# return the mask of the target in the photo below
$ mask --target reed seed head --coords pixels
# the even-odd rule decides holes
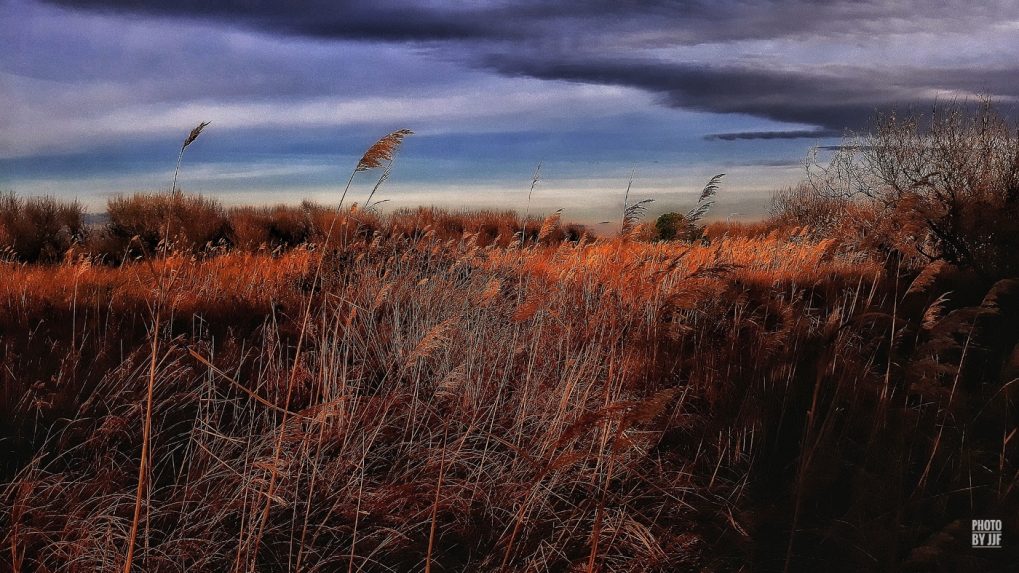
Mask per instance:
[[[182,151],[197,139],[205,127],[207,127],[212,122],[202,122],[193,129],[185,140],[183,144],[181,149]]]
[[[357,165],[355,171],[365,171],[379,167],[385,162],[392,161],[395,153],[405,137],[414,133],[407,128],[392,132],[379,140],[367,150]]]

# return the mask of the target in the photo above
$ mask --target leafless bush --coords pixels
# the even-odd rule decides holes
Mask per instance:
[[[0,247],[12,254],[19,260],[27,262],[52,262],[61,260],[67,251],[85,236],[84,209],[77,201],[60,201],[50,196],[22,198],[11,192],[0,193]]]
[[[772,220],[778,225],[786,226],[807,227],[818,234],[825,235],[829,234],[842,224],[845,218],[849,201],[842,197],[828,195],[821,192],[806,182],[774,192],[769,211]]]
[[[116,257],[128,251],[141,255],[154,253],[169,228],[169,244],[176,250],[193,252],[226,239],[228,235],[228,219],[219,201],[198,195],[175,194],[135,194],[131,196],[118,196],[109,200],[107,208],[109,220],[104,237],[96,239],[113,252],[104,253]]]
[[[929,115],[900,116],[893,114],[879,116],[874,133],[845,140],[825,166],[815,163],[809,171],[811,192],[838,205],[852,204],[872,210],[871,218],[884,225],[887,237],[871,236],[890,247],[931,260],[940,260],[971,268],[988,277],[1019,273],[1019,259],[1014,255],[1019,246],[1019,138],[1014,127],[987,102],[973,112],[959,103],[936,109]]]

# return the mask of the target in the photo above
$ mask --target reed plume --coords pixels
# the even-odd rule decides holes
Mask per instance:
[[[561,216],[563,209],[559,209],[545,218],[539,231],[538,238],[539,242],[548,237],[560,224],[561,220]]]
[[[413,131],[406,129],[402,129],[393,132],[380,139],[366,151],[357,165],[355,171],[365,171],[382,166],[386,162],[392,162],[395,154],[405,137],[413,134]]]
[[[343,205],[353,179],[356,173],[366,171],[380,167],[385,164],[391,164],[398,149],[405,137],[415,133],[408,129],[400,129],[389,134],[380,139],[363,154],[349,178],[340,199],[339,208]],[[383,179],[388,177],[388,169],[383,175]]]
[[[176,183],[183,155],[186,148],[192,144],[200,135],[204,129],[206,127],[212,123],[202,121],[194,128],[191,131],[185,139],[180,149],[171,187],[171,192],[176,194]]]
[[[713,198],[717,192],[721,181],[725,175],[724,173],[713,176],[704,187],[698,199],[697,206],[690,210],[686,218],[689,225],[693,225],[703,217],[709,210],[714,203]]]

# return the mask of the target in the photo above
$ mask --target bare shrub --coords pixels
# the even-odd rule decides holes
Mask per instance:
[[[823,206],[827,200],[836,205],[855,205],[856,213],[872,217],[871,242],[931,260],[940,260],[974,269],[985,277],[1019,273],[1019,258],[1014,256],[1019,244],[1019,138],[1013,126],[987,102],[973,112],[959,103],[936,109],[929,115],[916,114],[904,117],[893,114],[879,116],[874,133],[845,140],[825,166],[816,164],[809,170],[810,186]]]
[[[77,201],[61,201],[49,196],[22,198],[12,192],[0,193],[0,247],[11,253],[19,260],[27,262],[53,262],[61,260],[72,246],[83,239],[85,234],[84,209]]]
[[[126,251],[142,255],[155,253],[164,233],[169,229],[169,246],[179,251],[194,252],[227,239],[228,221],[224,210],[218,201],[198,195],[176,193],[168,195],[139,193],[129,196],[120,196],[109,199],[107,207],[109,222],[106,229],[105,246],[114,252],[104,253],[118,258]]]
[[[847,212],[848,200],[842,197],[825,194],[806,182],[777,191],[773,194],[769,212],[771,220],[778,226],[799,227],[806,227],[821,235],[831,234],[836,228],[843,224]]]

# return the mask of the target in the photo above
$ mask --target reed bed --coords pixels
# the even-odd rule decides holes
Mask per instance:
[[[150,455],[132,567],[143,571],[674,570],[797,570],[922,567],[973,558],[949,542],[968,512],[1014,520],[1015,449],[1009,392],[999,390],[1014,341],[991,341],[1017,312],[1013,285],[933,304],[945,286],[965,279],[944,268],[914,282],[921,269],[855,253],[797,231],[754,236],[723,234],[709,243],[556,236],[559,220],[531,223],[535,236],[522,245],[498,216],[423,210],[387,215],[344,209],[327,242],[287,249],[179,250],[166,258],[127,260],[116,266],[86,257],[49,265],[2,262],[0,286],[2,483],[0,538],[12,571],[89,571],[122,568],[131,529],[150,364],[154,364]],[[156,282],[165,277],[159,330],[148,319]]]

